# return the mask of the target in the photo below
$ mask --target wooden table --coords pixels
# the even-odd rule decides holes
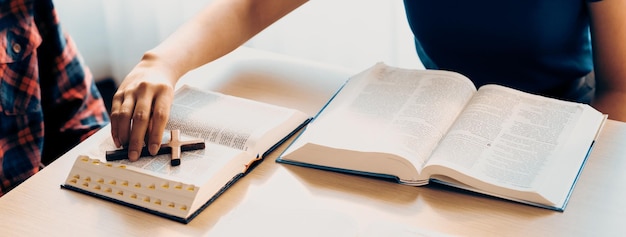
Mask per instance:
[[[60,188],[77,154],[90,145],[88,139],[33,177],[0,199],[0,235],[7,236],[250,236],[410,236],[418,235],[509,236],[613,236],[626,235],[626,123],[609,121],[582,174],[565,212],[556,212],[434,185],[423,187],[409,187],[385,181],[350,175],[280,164],[274,161],[279,152],[273,154],[221,196],[189,224],[185,225],[126,207]],[[249,49],[241,48],[222,59],[188,74],[181,82],[226,93],[291,107],[313,114],[320,108],[348,76],[357,72]],[[93,136],[109,136],[108,127]]]

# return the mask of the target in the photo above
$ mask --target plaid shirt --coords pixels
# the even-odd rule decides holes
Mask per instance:
[[[51,0],[0,0],[0,158],[0,196],[36,173],[42,163],[47,164],[105,125],[109,120],[104,104],[88,69],[83,63],[73,42],[62,30]]]

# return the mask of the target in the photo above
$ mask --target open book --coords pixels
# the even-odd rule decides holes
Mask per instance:
[[[218,93],[201,91],[188,86],[184,86],[176,92],[166,129],[171,130],[177,129],[181,131],[181,139],[201,138],[205,140],[206,145],[205,149],[181,152],[181,165],[171,167],[169,154],[139,158],[135,163],[128,160],[110,161],[105,160],[105,152],[116,149],[110,135],[90,143],[101,144],[77,158],[62,187],[88,194],[175,220],[186,224],[238,179],[250,171],[252,166],[307,123],[311,118],[300,111]],[[167,132],[163,142],[170,140]]]
[[[549,98],[527,93],[497,85],[485,85],[477,90],[469,79],[458,73],[434,70],[415,70],[396,68],[379,63],[369,69],[350,78],[292,144],[277,158],[278,162],[352,173],[392,178],[403,184],[419,186],[434,181],[473,191],[555,210],[563,211],[596,137],[604,123],[606,116],[588,105]]]

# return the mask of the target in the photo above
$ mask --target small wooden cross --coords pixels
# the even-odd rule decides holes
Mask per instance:
[[[180,130],[171,130],[171,135],[170,140],[168,144],[171,148],[171,162],[170,162],[172,166],[176,166],[180,165],[181,161],[180,159],[181,157],[181,152],[182,146],[187,145],[195,144],[200,142],[200,143],[204,144],[204,140],[200,139],[185,141],[181,141],[180,138]]]
[[[161,144],[160,148],[156,155],[171,153],[171,165],[176,166],[180,165],[181,151],[187,151],[196,150],[205,148],[205,143],[203,139],[197,139],[185,141],[180,141],[180,130],[171,130],[170,133],[171,133],[170,140],[168,143]],[[110,161],[126,159],[128,158],[128,149],[126,148],[112,151],[106,151],[106,160]],[[140,157],[151,156],[146,146],[144,146],[141,151]]]

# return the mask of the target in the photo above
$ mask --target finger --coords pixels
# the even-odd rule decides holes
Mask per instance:
[[[155,98],[152,110],[151,123],[150,130],[148,136],[148,145],[149,151],[151,155],[156,155],[159,149],[163,134],[168,120],[171,107],[172,97],[173,99],[173,93],[171,88],[165,88],[158,91]]]
[[[143,89],[138,89],[136,92],[136,100],[132,117],[132,122],[128,146],[129,160],[136,161],[139,157],[140,152],[144,144],[144,140],[149,123],[150,122],[151,108],[153,98],[153,94],[147,90]]]
[[[112,136],[117,147],[124,146],[128,144],[129,136],[129,132],[131,129],[131,120],[135,105],[135,101],[134,96],[130,93],[126,91],[121,91],[115,94],[114,99],[115,104],[112,104],[111,126],[111,130]]]
[[[121,114],[121,106],[123,99],[122,93],[120,92],[116,92],[112,99],[111,110],[111,114],[110,118],[111,122],[111,135],[114,142],[115,146],[119,148],[122,144],[120,141],[118,133],[119,127],[119,122]]]
[[[151,131],[152,125],[152,118],[150,118],[148,122],[147,128],[143,138],[144,144],[143,142],[144,146],[147,146],[148,142],[148,135]],[[148,147],[149,149],[149,146]]]

